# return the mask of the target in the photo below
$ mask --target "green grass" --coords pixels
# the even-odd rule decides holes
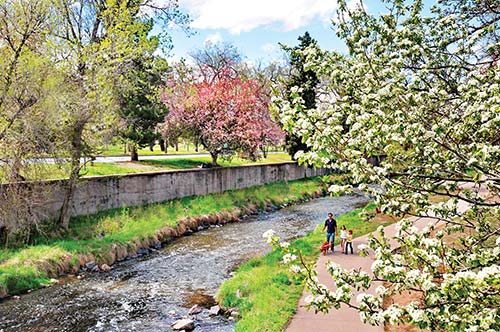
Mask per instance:
[[[284,266],[280,263],[282,253],[277,249],[264,256],[251,259],[238,268],[234,277],[224,282],[218,292],[217,299],[224,307],[238,307],[241,316],[235,326],[236,332],[278,332],[282,331],[291,317],[295,314],[299,299],[303,291],[303,282],[294,275],[288,271],[288,267]],[[379,216],[368,222],[363,220],[359,214],[371,213],[376,207],[371,203],[365,207],[353,211],[337,218],[339,227],[344,224],[347,229],[353,229],[355,237],[374,231],[380,225],[387,225],[395,221],[391,218]],[[315,260],[319,254],[319,248],[324,239],[324,233],[319,230],[323,227],[319,225],[317,229],[306,236],[293,242],[290,248],[301,251],[307,261],[311,262]]]
[[[151,166],[145,167],[139,164],[135,165],[135,163],[124,163],[120,162],[108,163],[94,162],[96,163],[88,164],[80,171],[83,176],[112,175],[119,174],[126,174],[144,172],[163,170],[160,168]]]
[[[3,290],[11,294],[16,294],[39,286],[60,269],[62,260],[66,260],[66,265],[75,265],[79,254],[92,255],[101,263],[108,262],[111,246],[118,244],[127,245],[139,240],[149,239],[155,235],[157,231],[167,226],[175,227],[182,218],[228,211],[252,204],[263,208],[267,200],[276,205],[293,202],[311,195],[321,190],[322,183],[319,177],[288,182],[280,182],[217,194],[189,197],[141,207],[116,209],[89,216],[73,218],[68,231],[52,230],[47,225],[46,236],[39,236],[30,247],[6,250],[0,250],[0,295]]]
[[[197,168],[200,164],[205,163],[211,163],[211,157],[194,157],[192,158],[182,158],[162,159],[158,159],[141,161],[140,163],[144,165],[150,165],[160,167],[164,169],[182,169]],[[281,153],[279,154],[271,154],[264,158],[258,160],[254,162],[247,160],[238,158],[234,158],[229,161],[225,160],[218,160],[219,165],[223,167],[258,164],[269,163],[275,163],[291,161],[291,157],[287,154]]]
[[[179,150],[175,152],[175,148],[169,146],[167,150],[167,154],[180,154],[178,155],[186,154],[207,153],[207,151],[203,149],[201,145],[199,147],[199,151],[196,153],[194,144],[190,143],[179,143]],[[110,144],[101,148],[102,152],[98,155],[105,156],[123,156],[130,155],[130,152],[124,150],[123,144]],[[144,155],[162,155],[166,153],[161,150],[159,145],[154,145],[152,151],[147,147],[139,149],[138,152],[139,156]]]

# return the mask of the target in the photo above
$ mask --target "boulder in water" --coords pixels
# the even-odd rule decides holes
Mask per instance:
[[[209,313],[211,315],[215,315],[213,316],[219,315],[220,311],[221,311],[221,307],[219,305],[215,305],[210,308]]]
[[[194,329],[195,328],[194,323],[194,321],[190,319],[182,319],[175,321],[172,326],[172,329],[175,330],[183,330],[190,331]]]
[[[100,268],[101,270],[101,271],[105,272],[109,272],[111,269],[111,267],[110,266],[106,264],[102,264]]]
[[[190,309],[189,308],[188,315],[194,315],[198,314],[202,312],[202,308],[198,305],[197,304],[193,305]]]

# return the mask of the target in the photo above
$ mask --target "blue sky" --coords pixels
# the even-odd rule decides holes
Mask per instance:
[[[189,37],[181,30],[171,32],[175,48],[171,52],[170,56],[175,58],[182,57],[188,57],[188,53],[196,49],[202,48],[207,41],[215,42],[220,41],[230,42],[238,48],[247,60],[269,62],[282,56],[278,43],[284,43],[292,46],[298,43],[297,38],[307,30],[319,42],[321,47],[327,49],[339,48],[342,44],[337,40],[330,21],[334,14],[337,6],[336,1],[324,0],[255,0],[251,1],[235,0],[179,0],[181,10],[188,13],[192,20],[191,26],[196,35]]]
[[[323,49],[332,49],[341,50],[345,49],[343,44],[336,36],[332,28],[331,20],[335,14],[337,4],[335,0],[255,0],[251,1],[239,0],[178,0],[181,10],[188,13],[192,19],[191,26],[196,35],[189,37],[181,30],[171,31],[174,47],[169,56],[173,58],[188,57],[189,52],[203,47],[206,42],[224,41],[233,43],[249,61],[261,61],[265,63],[282,57],[282,53],[278,47],[279,42],[292,46],[299,44],[297,38],[307,30]],[[363,0],[365,7],[372,12],[382,12],[384,7],[380,0]],[[356,3],[360,0],[351,0],[351,3]]]

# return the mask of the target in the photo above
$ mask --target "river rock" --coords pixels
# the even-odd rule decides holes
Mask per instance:
[[[190,331],[194,329],[195,328],[194,323],[194,321],[190,319],[182,319],[175,321],[172,326],[172,329],[175,330],[183,330]]]
[[[189,308],[188,315],[194,315],[198,314],[202,312],[202,308],[198,305],[197,304],[193,305],[190,309]]]
[[[84,266],[86,270],[93,271],[94,268],[98,266],[97,265],[94,261],[91,261],[86,263],[85,262]]]
[[[145,255],[149,254],[149,250],[145,248],[139,248],[137,251],[137,255]]]
[[[102,264],[100,267],[101,271],[105,272],[109,272],[111,269],[111,267],[110,266],[106,264]]]
[[[210,308],[209,313],[211,315],[219,315],[220,311],[221,311],[221,307],[219,305],[215,305]]]

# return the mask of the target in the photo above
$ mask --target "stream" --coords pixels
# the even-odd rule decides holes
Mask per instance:
[[[238,265],[249,258],[271,251],[262,234],[270,228],[284,239],[289,240],[305,235],[326,219],[327,213],[342,214],[367,203],[367,199],[359,193],[340,197],[315,199],[302,204],[245,218],[240,222],[214,227],[179,238],[152,254],[120,262],[114,265],[112,271],[105,273],[90,273],[80,280],[75,277],[64,278],[54,286],[23,295],[18,299],[7,299],[0,303],[0,332],[32,332],[65,331],[69,332],[162,331],[172,331],[171,323],[185,316],[192,304],[199,304],[208,308],[215,303],[213,298],[222,282],[229,278]],[[207,309],[194,317],[196,326],[194,332],[234,332],[234,323],[221,316],[210,316]]]

